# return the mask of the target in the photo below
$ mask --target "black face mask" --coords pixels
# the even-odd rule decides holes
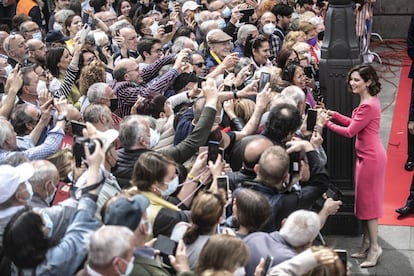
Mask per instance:
[[[118,99],[116,98],[112,99],[110,99],[110,108],[111,112],[114,112],[118,107]]]
[[[318,36],[318,40],[321,41],[323,40],[324,36],[324,31],[320,32],[319,31],[317,38]]]

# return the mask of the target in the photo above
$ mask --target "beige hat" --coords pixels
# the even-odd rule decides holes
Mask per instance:
[[[210,30],[207,34],[206,39],[208,43],[215,43],[226,42],[232,40],[232,37],[230,36],[220,29],[212,29],[214,30]]]

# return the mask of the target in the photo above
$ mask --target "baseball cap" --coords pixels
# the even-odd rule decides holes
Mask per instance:
[[[191,11],[197,10],[195,9],[202,7],[195,2],[193,1],[186,1],[182,6],[182,12],[184,13],[188,10],[193,10]]]
[[[107,225],[118,225],[125,226],[134,231],[138,226],[140,222],[142,216],[145,211],[148,207],[150,203],[147,197],[138,194],[130,198],[126,197],[120,197],[112,202],[110,204],[107,208],[105,213],[104,222]]]
[[[24,163],[16,167],[13,167],[9,165],[0,165],[0,204],[4,203],[14,195],[18,188],[20,184],[24,182],[32,177],[34,173],[34,169],[30,163]]]

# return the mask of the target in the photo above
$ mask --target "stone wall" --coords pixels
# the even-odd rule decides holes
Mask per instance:
[[[399,38],[405,39],[407,35],[408,26],[412,15],[414,15],[414,1],[410,0],[377,0],[374,7],[373,32],[379,33],[384,39]]]

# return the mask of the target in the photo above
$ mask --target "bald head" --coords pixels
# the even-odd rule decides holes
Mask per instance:
[[[130,59],[120,59],[115,66],[113,73],[114,79],[118,81],[130,81],[135,82],[140,84],[141,80],[139,72],[139,67],[137,63],[134,60]]]
[[[271,140],[265,137],[261,137],[263,138],[257,138],[251,141],[247,144],[245,148],[244,153],[243,165],[245,169],[253,169],[254,167],[259,161],[261,154],[267,149],[273,146],[273,144]]]
[[[32,186],[34,193],[38,194],[44,201],[48,197],[53,195],[56,190],[59,180],[59,172],[54,164],[46,160],[36,160],[31,162],[34,169],[34,174],[29,180]]]

